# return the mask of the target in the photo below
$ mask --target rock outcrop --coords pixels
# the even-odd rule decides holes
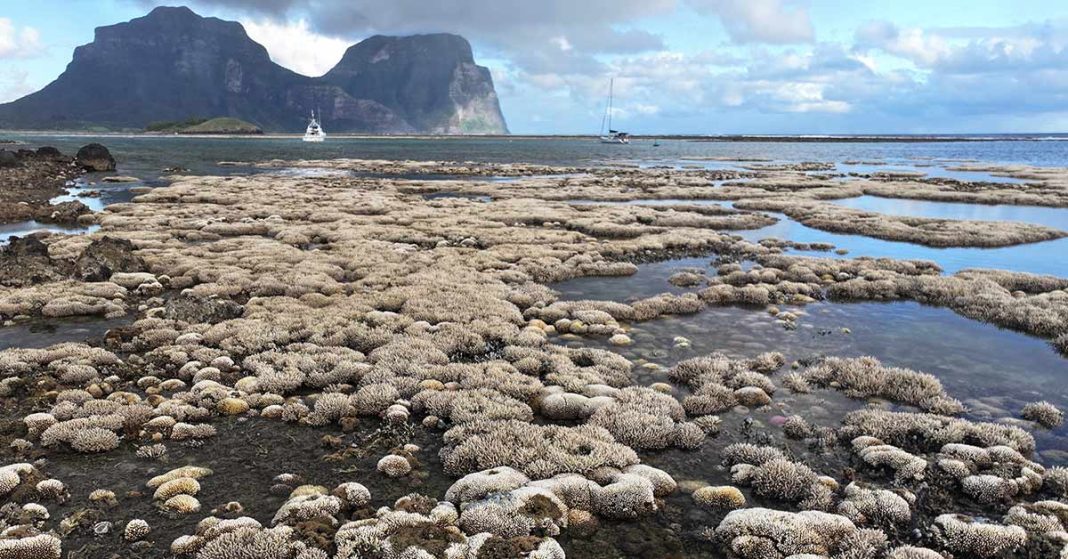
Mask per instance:
[[[441,34],[400,37],[372,37],[350,48],[339,65],[321,78],[299,75],[272,62],[265,48],[249,38],[241,24],[199,16],[188,8],[157,8],[142,18],[97,29],[94,42],[77,48],[65,72],[42,90],[0,107],[0,128],[25,129],[79,129],[97,125],[114,129],[143,129],[151,122],[225,116],[247,121],[267,131],[302,132],[310,109],[321,110],[327,132],[408,133],[508,133],[488,70],[475,64],[469,43],[460,36]]]

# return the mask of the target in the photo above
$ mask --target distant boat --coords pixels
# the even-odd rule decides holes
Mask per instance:
[[[655,139],[653,145],[653,147],[658,147],[660,146],[660,142],[659,139]]]
[[[307,127],[303,140],[305,142],[324,142],[326,138],[326,134],[323,130],[319,121],[316,117],[315,111],[312,111],[310,121]]]
[[[614,130],[612,126],[612,119],[614,92],[614,77],[610,82],[609,98],[605,114],[602,120],[600,139],[601,143],[610,144],[621,144],[625,145],[630,143],[630,136],[628,133]],[[607,123],[608,135],[604,133],[606,123]]]

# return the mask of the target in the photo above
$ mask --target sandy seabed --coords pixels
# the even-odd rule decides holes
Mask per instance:
[[[762,228],[780,219],[759,210],[782,212],[812,227],[935,246],[1004,246],[1061,238],[1065,232],[1036,225],[889,216],[834,206],[834,199],[883,194],[890,183],[900,197],[978,203],[1067,205],[1065,170],[992,169],[1027,181],[1017,185],[821,175],[822,164],[762,166],[732,171],[341,160],[264,163],[265,172],[247,176],[179,178],[93,216],[99,230],[83,236],[50,235],[4,248],[0,314],[10,327],[99,316],[108,327],[85,340],[0,351],[3,463],[0,469],[0,558],[177,557],[204,559],[505,558],[610,557],[871,558],[1068,557],[1068,469],[1039,463],[1034,433],[1060,427],[1064,414],[1048,402],[1034,402],[1003,421],[980,421],[932,375],[863,357],[828,356],[791,363],[773,346],[742,354],[715,351],[664,364],[624,357],[635,325],[731,305],[788,330],[805,321],[805,306],[821,301],[915,301],[1047,340],[1068,353],[1068,279],[994,270],[966,270],[946,276],[933,261],[796,257],[790,239],[743,240],[731,231]],[[575,278],[631,276],[637,264],[686,256],[706,257],[714,268],[678,271],[659,293],[629,301],[562,299],[551,284]],[[274,167],[315,169],[314,176],[272,172]],[[579,347],[571,341],[601,339],[607,347]],[[662,205],[595,203],[670,200]],[[689,459],[700,471],[671,468]],[[641,382],[656,370],[663,381]]]

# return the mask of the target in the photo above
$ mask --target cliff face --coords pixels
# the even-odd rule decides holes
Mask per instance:
[[[436,34],[405,37],[374,36],[349,48],[342,59],[323,79],[356,98],[371,100],[392,109],[414,129],[440,134],[473,133],[501,133],[507,131],[488,69],[476,65],[469,43],[458,35]]]
[[[322,109],[327,132],[412,133],[507,133],[488,70],[475,65],[469,44],[462,37],[442,34],[398,38],[374,37],[352,47],[338,66],[322,78],[310,78],[290,71],[272,62],[265,48],[250,39],[240,24],[199,16],[187,8],[160,8],[137,20],[97,29],[93,43],[76,48],[72,61],[59,78],[40,91],[0,107],[0,128],[80,129],[95,126],[141,129],[150,122],[224,116],[247,120],[269,131],[302,131],[310,109]]]

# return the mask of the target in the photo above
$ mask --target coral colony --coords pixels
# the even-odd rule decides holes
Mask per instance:
[[[748,559],[906,559],[1068,557],[1068,470],[1035,462],[1036,434],[1062,423],[1063,413],[1047,401],[1029,403],[1014,422],[980,422],[930,373],[885,365],[875,358],[829,356],[792,364],[774,348],[692,356],[665,370],[656,383],[638,382],[636,363],[610,349],[631,345],[631,324],[727,305],[757,306],[788,328],[805,320],[804,308],[818,301],[914,301],[1043,338],[1068,353],[1068,280],[1006,271],[968,270],[947,274],[927,261],[787,255],[790,240],[748,242],[730,232],[773,224],[779,211],[811,227],[935,246],[1005,246],[1063,237],[1063,231],[1035,225],[892,217],[835,206],[832,200],[864,194],[956,202],[1068,206],[1068,177],[1063,170],[1000,168],[989,170],[1023,179],[1025,185],[967,184],[888,174],[839,183],[820,179],[821,165],[761,166],[729,171],[344,160],[263,163],[263,175],[179,178],[90,217],[101,229],[83,236],[56,235],[13,243],[5,251],[20,271],[4,271],[0,316],[13,322],[90,316],[120,321],[101,340],[0,351],[0,397],[20,420],[2,430],[13,462],[0,468],[0,558],[55,559],[91,541],[104,541],[118,556],[205,559],[294,559],[563,558],[562,540],[617,526],[697,514],[704,528],[691,530],[692,545],[708,554]],[[550,284],[571,278],[632,275],[640,262],[707,254],[716,268],[674,273],[669,284],[690,289],[626,301],[562,300]],[[256,459],[254,436],[239,434],[257,426],[297,434],[262,444],[287,446],[308,437],[335,451],[301,472]],[[722,415],[768,408],[781,399],[818,392],[852,400],[835,415],[794,410],[777,425],[759,423],[725,429]],[[717,483],[699,482],[657,458],[670,451],[723,464]],[[268,470],[272,510],[261,508],[268,487],[251,486],[237,476]],[[274,168],[297,166],[339,170],[312,178],[272,172]],[[59,477],[54,466],[73,456],[91,472]],[[208,467],[225,455],[242,452],[248,465]],[[97,472],[114,455],[137,467]],[[737,209],[698,203],[702,200],[737,201]],[[611,204],[636,200],[671,200],[663,205]],[[483,176],[513,177],[508,183],[471,180]],[[139,472],[129,487],[112,478]],[[563,343],[583,339],[603,340],[602,346]],[[453,180],[420,180],[422,175],[455,175]],[[364,437],[352,445],[337,435]]]

